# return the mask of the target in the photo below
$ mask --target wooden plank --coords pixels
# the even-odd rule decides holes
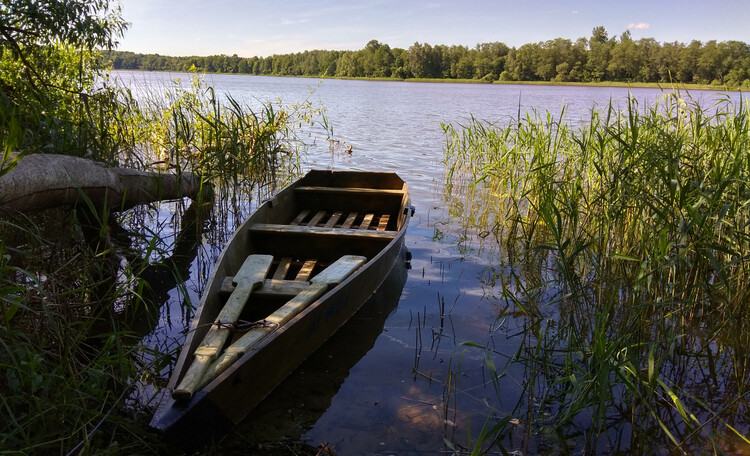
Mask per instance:
[[[326,214],[326,210],[322,210],[317,212],[307,224],[307,226],[314,227],[312,226],[317,226],[324,217]]]
[[[396,231],[380,231],[356,229],[331,228],[270,224],[256,224],[249,228],[251,232],[258,233],[286,234],[293,235],[305,234],[313,236],[326,236],[347,238],[348,237],[370,238],[387,240],[395,237],[399,233]]]
[[[309,287],[309,283],[305,282],[289,280],[266,280],[263,285],[263,286],[254,291],[254,295],[261,296],[292,296],[296,295],[305,289]]]
[[[219,293],[226,296],[231,295],[235,288],[234,281],[233,283],[234,277],[232,276],[225,276],[223,280],[220,288]]]
[[[369,229],[370,224],[371,224],[374,217],[374,214],[370,213],[366,214],[364,218],[359,227],[360,230],[365,230]]]
[[[297,294],[309,286],[307,282],[301,282],[290,280],[266,279],[262,286],[253,291],[253,296],[261,297],[276,296],[287,296],[291,297]],[[227,296],[231,294],[235,287],[232,283],[233,277],[229,276],[224,278],[220,292],[220,294]]]
[[[361,196],[365,197],[371,195],[394,195],[399,196],[404,194],[402,189],[397,190],[393,189],[362,188],[360,187],[335,187],[313,186],[300,186],[294,189],[296,192],[332,194],[348,194],[356,196]]]
[[[342,257],[312,279],[312,284],[270,315],[259,325],[251,329],[222,353],[208,368],[202,379],[200,387],[204,386],[228,368],[233,363],[275,330],[288,322],[331,288],[339,284],[359,268],[368,260],[364,257],[347,255]]]
[[[361,188],[384,189],[401,189],[404,185],[403,180],[394,173],[386,171],[372,172],[361,172],[322,170],[313,170],[308,173],[309,178],[304,184],[309,186],[314,185],[343,188]]]
[[[345,278],[351,274],[368,260],[364,256],[347,255],[342,257],[311,279],[311,284],[326,284],[330,286],[336,286]]]
[[[280,327],[286,323],[319,297],[323,295],[328,288],[328,284],[324,283],[311,284],[311,286],[297,295],[266,318],[265,321],[276,327]]]
[[[301,225],[303,221],[308,215],[311,211],[309,210],[303,210],[290,223],[292,225]]]
[[[190,399],[197,389],[203,375],[210,364],[216,359],[232,331],[232,327],[237,321],[252,291],[261,286],[271,266],[273,259],[272,255],[249,255],[233,279],[235,288],[203,340],[194,353],[194,360],[180,383],[172,393],[172,397],[177,400],[185,400]]]
[[[281,259],[274,274],[272,278],[276,280],[284,280],[290,268],[292,262],[292,258],[286,257]]]
[[[341,228],[346,229],[350,229],[353,224],[358,214],[357,212],[351,212],[347,217],[341,227]]]
[[[376,188],[383,186],[376,182],[369,184],[361,183],[367,188],[355,187],[301,186],[293,190],[300,208],[308,208],[338,210],[345,212],[358,212],[363,215],[366,211],[377,214],[391,213],[399,204],[407,194],[405,185],[400,185],[397,189],[391,188]]]
[[[324,226],[328,228],[333,228],[341,217],[343,212],[339,211],[335,211],[330,218]]]
[[[273,256],[267,255],[254,254],[247,257],[233,279],[233,283],[237,286],[241,284],[246,284],[254,289],[261,285],[267,274],[273,260]],[[223,311],[229,312],[225,304]],[[221,312],[219,317],[221,319]]]
[[[316,260],[306,260],[297,274],[294,280],[297,281],[307,282],[309,279],[317,262]]]
[[[380,218],[379,222],[376,229],[378,231],[385,231],[387,227],[390,218],[390,214],[383,214]]]

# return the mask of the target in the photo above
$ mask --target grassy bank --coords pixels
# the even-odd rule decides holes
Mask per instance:
[[[606,87],[641,88],[663,89],[675,87],[686,91],[697,90],[720,91],[734,91],[741,90],[740,87],[714,84],[656,83],[623,82],[613,81],[591,82],[562,82],[540,81],[489,81],[478,79],[431,78],[404,78],[382,77],[344,77],[323,75],[319,76],[303,75],[299,76],[287,75],[264,75],[264,77],[277,77],[315,79],[325,79],[365,81],[398,82],[431,83],[485,84],[508,85],[526,85],[559,86]],[[215,72],[205,74],[233,74],[227,73]],[[122,69],[117,71],[142,71]]]
[[[144,345],[142,340],[158,326],[163,304],[177,293],[186,325],[194,309],[183,280],[200,275],[196,269],[212,261],[203,246],[205,236],[220,246],[220,236],[233,232],[254,199],[265,197],[274,186],[296,175],[306,144],[305,127],[325,119],[322,109],[307,101],[292,105],[269,102],[254,110],[233,99],[215,96],[213,89],[196,76],[191,87],[172,87],[137,101],[125,90],[118,91],[121,110],[107,125],[122,126],[111,160],[125,167],[198,173],[215,191],[215,201],[157,203],[118,213],[104,212],[90,204],[29,214],[1,214],[0,221],[0,400],[3,418],[0,428],[0,454],[162,454],[170,451],[147,426],[153,409],[153,392],[166,381],[163,377],[180,345],[170,343]]]
[[[524,85],[540,85],[563,86],[603,87],[643,88],[662,89],[678,89],[687,91],[696,90],[727,91],[732,91],[741,90],[739,87],[713,84],[694,84],[676,83],[672,84],[664,83],[621,82],[613,81],[589,82],[559,82],[537,81],[494,81],[493,84]]]
[[[445,125],[446,197],[454,203],[453,213],[464,219],[467,235],[478,234],[499,258],[488,274],[495,287],[500,322],[513,318],[525,330],[518,336],[519,352],[508,363],[524,366],[524,396],[511,415],[521,421],[527,446],[587,452],[679,453],[730,452],[750,449],[750,311],[750,233],[748,229],[750,190],[750,117],[747,103],[737,106],[726,100],[705,109],[673,92],[653,106],[640,107],[633,99],[624,110],[592,111],[586,127],[572,128],[564,115],[532,114],[503,126],[472,119],[463,124]],[[497,436],[506,436],[510,426],[504,426]],[[465,199],[447,195],[469,195]]]

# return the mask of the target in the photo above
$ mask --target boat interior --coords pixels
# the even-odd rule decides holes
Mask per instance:
[[[252,253],[273,255],[274,259],[268,275],[262,286],[253,293],[253,305],[247,306],[242,316],[244,320],[253,321],[262,319],[271,312],[309,286],[310,280],[344,255],[358,255],[371,260],[397,236],[399,228],[406,216],[403,212],[408,203],[402,181],[395,183],[399,188],[377,188],[378,183],[358,181],[357,185],[374,185],[366,187],[352,187],[352,182],[343,181],[340,187],[302,185],[295,188],[290,211],[280,220],[269,219],[266,223],[254,223],[248,229],[248,248]],[[234,288],[233,277],[228,275],[223,278],[220,294],[225,298],[229,296]]]
[[[385,250],[398,235],[411,210],[404,182],[393,173],[358,173],[313,171],[295,185],[281,192],[257,210],[234,236],[215,269],[216,278],[204,293],[203,308],[190,344],[194,359],[179,385],[173,392],[173,398],[180,400],[191,398],[196,390],[217,376],[243,354],[302,311],[317,299]]]

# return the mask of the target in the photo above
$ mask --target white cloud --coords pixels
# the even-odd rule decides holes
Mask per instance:
[[[648,23],[640,22],[638,23],[631,23],[625,27],[629,30],[634,30],[632,29],[640,30],[644,30],[649,29],[650,25]]]

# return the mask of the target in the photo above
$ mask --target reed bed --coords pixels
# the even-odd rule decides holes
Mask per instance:
[[[286,105],[281,102],[264,101],[254,107],[240,101],[227,94],[219,94],[198,75],[194,75],[187,87],[178,79],[161,91],[151,88],[136,88],[139,93],[136,115],[132,116],[135,140],[133,146],[120,155],[128,166],[169,168],[178,172],[188,171],[200,174],[212,185],[239,188],[257,188],[283,181],[300,173],[300,158],[306,153],[308,141],[314,138],[305,128],[323,124],[330,131],[324,108],[313,104],[310,99],[314,90],[307,99]],[[134,99],[128,89],[121,89],[128,99]]]
[[[511,362],[526,365],[524,407],[525,449],[551,446],[590,453],[629,452],[721,453],[750,448],[750,120],[748,103],[735,105],[727,99],[703,108],[676,90],[651,106],[640,106],[632,97],[624,108],[593,109],[585,122],[575,128],[566,118],[564,109],[558,116],[533,112],[502,124],[470,118],[465,123],[443,125],[445,135],[446,197],[453,203],[453,213],[463,217],[467,233],[474,233],[499,250],[497,262],[503,269],[495,298],[521,317],[525,329],[518,354]]]
[[[166,342],[147,347],[141,340],[154,330],[171,289],[186,298],[184,280],[192,273],[204,277],[224,239],[209,239],[215,245],[202,247],[207,225],[214,227],[206,236],[221,236],[232,232],[257,200],[269,196],[276,186],[300,173],[300,160],[307,148],[304,129],[325,116],[324,110],[307,100],[291,105],[267,102],[254,109],[229,97],[219,96],[196,75],[189,88],[171,87],[137,100],[127,88],[112,88],[102,91],[112,103],[95,106],[97,138],[89,138],[92,157],[113,165],[196,173],[215,190],[215,201],[155,203],[120,213],[102,212],[91,204],[24,215],[0,214],[0,416],[0,454],[162,454],[169,451],[156,434],[147,431],[152,397],[144,397],[144,390],[154,394],[180,346]],[[184,299],[185,326],[193,310],[189,299]],[[13,164],[5,153],[1,169],[6,172]]]
[[[139,451],[150,440],[148,435],[134,431],[133,421],[140,412],[125,405],[133,383],[142,367],[136,361],[142,349],[137,336],[127,325],[146,304],[135,297],[140,287],[138,277],[146,266],[132,261],[118,270],[122,256],[109,248],[92,248],[81,227],[87,225],[80,214],[51,211],[14,222],[0,221],[3,241],[0,245],[0,360],[0,401],[4,418],[0,430],[0,447],[9,454],[98,454]]]

